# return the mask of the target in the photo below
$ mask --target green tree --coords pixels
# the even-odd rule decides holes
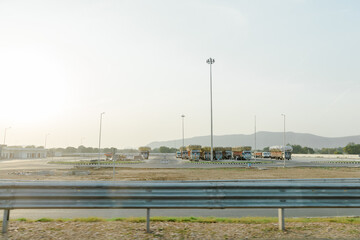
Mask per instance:
[[[269,152],[270,150],[270,148],[269,147],[265,147],[264,149],[263,147],[263,152]]]
[[[64,152],[67,153],[76,153],[77,151],[78,150],[74,147],[67,147]]]
[[[343,151],[348,154],[360,154],[360,144],[356,144],[352,142],[348,144],[343,148]]]

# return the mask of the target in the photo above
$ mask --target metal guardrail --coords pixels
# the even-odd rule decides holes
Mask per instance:
[[[202,181],[136,182],[55,182],[20,181],[0,181],[0,209],[4,209],[4,215],[2,232],[6,233],[11,209],[85,209],[128,208],[147,209],[147,231],[149,231],[150,208],[162,209],[166,208],[170,209],[189,208],[203,209],[248,208],[279,208],[279,229],[284,230],[284,208],[360,208],[360,179],[311,179],[309,180],[248,180],[226,181]]]

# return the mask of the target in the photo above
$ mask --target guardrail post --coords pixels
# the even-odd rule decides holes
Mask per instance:
[[[146,232],[149,233],[150,233],[150,208],[147,208],[146,215]]]
[[[10,209],[4,209],[3,222],[2,229],[2,233],[7,233],[8,227],[9,217],[10,213]]]
[[[278,211],[279,228],[280,231],[284,231],[285,229],[285,223],[284,212],[284,208],[279,208]]]

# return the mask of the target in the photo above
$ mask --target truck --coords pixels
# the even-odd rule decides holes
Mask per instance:
[[[139,151],[141,156],[145,159],[148,159],[149,157],[149,155],[151,148],[146,146],[141,146],[143,147],[139,147]]]
[[[186,147],[180,147],[181,157],[183,159],[189,159],[188,151],[187,151]]]
[[[213,155],[216,160],[222,160],[223,158],[223,154],[224,148],[222,147],[214,147],[213,150],[214,150],[214,154]]]
[[[181,153],[182,152],[178,151],[176,153],[176,158],[181,158]]]
[[[203,147],[201,148],[200,157],[203,160],[209,160],[207,161],[211,160],[211,147],[205,146],[207,147]]]
[[[192,161],[199,161],[200,157],[201,150],[201,146],[199,145],[189,145],[187,148],[189,159]]]
[[[285,146],[285,150],[283,146],[273,146],[271,147],[270,148],[270,157],[271,159],[284,160],[284,159],[289,160],[291,159],[291,155],[292,151],[293,150],[291,146]]]
[[[223,150],[223,159],[232,159],[232,148],[230,147],[224,147]]]
[[[254,157],[255,158],[262,158],[262,152],[255,152],[253,153]]]
[[[234,147],[232,148],[233,158],[236,160],[247,160],[251,159],[251,146],[242,146],[238,147]]]

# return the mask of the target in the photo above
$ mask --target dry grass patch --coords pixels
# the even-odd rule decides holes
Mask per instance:
[[[7,239],[93,239],[180,239],[187,239],[191,240],[198,239],[360,239],[359,224],[349,223],[327,222],[294,222],[287,219],[286,227],[286,231],[282,232],[278,230],[277,223],[272,222],[272,218],[267,224],[262,221],[248,223],[234,222],[197,222],[193,219],[190,221],[151,221],[151,233],[144,232],[146,227],[143,221],[132,221],[98,221],[94,222],[80,221],[74,221],[32,222],[21,221],[11,222]]]

